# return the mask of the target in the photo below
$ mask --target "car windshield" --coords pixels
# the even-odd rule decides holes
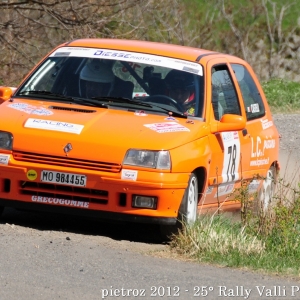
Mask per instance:
[[[203,105],[203,73],[202,66],[198,63],[154,55],[124,51],[86,48],[62,47],[53,52],[22,85],[15,96],[33,99],[40,98],[48,101],[73,102],[84,104],[103,102],[109,106],[131,108],[138,108],[149,111],[157,111],[158,107],[165,111],[176,112],[189,116],[202,117]]]

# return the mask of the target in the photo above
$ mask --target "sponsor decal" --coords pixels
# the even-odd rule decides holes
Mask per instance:
[[[256,160],[251,160],[250,162],[250,166],[257,166],[269,164],[269,158],[265,158],[263,159],[261,158],[265,156],[265,150],[272,149],[276,148],[276,140],[274,139],[263,139],[263,140],[258,136],[256,137],[251,137],[251,158],[256,158]]]
[[[174,69],[181,70],[191,73],[197,74],[203,77],[203,70],[201,65],[197,63],[176,59],[169,57],[165,57],[154,55],[126,51],[116,50],[89,48],[63,47],[53,52],[50,56],[51,57],[57,56],[80,57],[98,58],[105,59],[115,59],[132,63],[145,63],[160,66],[166,67]]]
[[[36,180],[37,176],[37,172],[34,170],[28,170],[26,174],[28,179],[29,180],[34,181],[32,180]]]
[[[167,117],[163,120],[172,121],[177,121],[174,117],[168,116],[170,117]]]
[[[126,180],[130,180],[135,181],[137,180],[137,176],[138,172],[139,171],[133,170],[122,169],[121,174],[121,179]]]
[[[266,159],[258,159],[250,161],[250,166],[258,166],[265,165],[269,165],[269,158],[264,158]]]
[[[261,120],[262,126],[262,127],[264,130],[273,126],[273,122],[268,120],[269,119],[264,119],[266,120]]]
[[[24,112],[28,114],[43,115],[52,115],[53,113],[52,111],[45,108],[27,104],[28,103],[11,103],[13,104],[9,104],[8,107]]]
[[[179,124],[176,122],[164,122],[162,123],[145,124],[144,126],[158,133],[178,132],[185,131],[190,131],[188,128],[183,126],[184,125]]]
[[[0,164],[7,165],[8,165],[9,159],[10,159],[10,155],[2,154],[0,154]]]
[[[31,198],[32,202],[42,203],[49,204],[60,205],[73,207],[88,208],[89,208],[89,202],[80,201],[76,200],[72,200],[57,198],[48,197],[36,196],[32,196]]]
[[[141,116],[145,116],[149,115],[147,114],[142,110],[140,111],[135,111],[134,115]]]
[[[150,96],[146,93],[133,93],[133,98],[138,97],[145,97]]]
[[[215,198],[219,196],[219,197],[225,195],[232,193],[232,192],[234,188],[234,184],[233,183],[231,184],[221,184],[218,186],[218,190],[214,197]]]
[[[206,194],[211,194],[213,190],[213,186],[208,186],[207,191],[206,189]]]
[[[255,180],[252,180],[248,186],[248,191],[249,193],[253,193],[257,192],[258,189],[260,185],[260,182],[262,181],[258,180],[254,179]]]
[[[50,130],[64,132],[76,134],[80,134],[81,132],[84,127],[83,125],[69,123],[60,121],[39,119],[29,118],[26,122],[24,126],[24,127],[29,128],[33,128],[46,130]]]
[[[250,108],[251,106],[251,112],[254,113],[258,113],[260,111],[259,106],[259,104],[258,103],[252,104],[251,104]]]

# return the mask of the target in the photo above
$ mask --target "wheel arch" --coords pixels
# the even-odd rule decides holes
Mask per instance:
[[[207,171],[205,167],[198,167],[191,173],[195,173],[196,177],[197,177],[198,187],[198,203],[200,202],[204,194],[205,189],[206,185],[207,177]]]

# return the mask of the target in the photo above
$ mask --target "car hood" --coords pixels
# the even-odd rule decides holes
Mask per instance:
[[[207,134],[207,129],[200,120],[190,120],[183,118],[175,118],[141,111],[110,108],[97,108],[70,104],[52,103],[39,101],[29,101],[16,99],[12,102],[8,101],[0,105],[1,130],[11,132],[14,138],[13,143],[14,151],[28,152],[56,156],[65,156],[64,148],[68,143],[72,146],[67,156],[71,157],[92,160],[103,160],[121,163],[127,150],[131,148],[155,150],[168,150],[190,142]]]

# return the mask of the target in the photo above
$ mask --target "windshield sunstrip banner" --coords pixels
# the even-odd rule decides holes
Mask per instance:
[[[103,49],[89,48],[62,47],[58,49],[49,56],[52,57],[78,57],[97,58],[115,60],[125,61],[130,62],[136,62],[155,65],[175,69],[180,70],[198,75],[203,76],[202,66],[196,63],[178,59],[165,57],[154,55],[124,51]]]

